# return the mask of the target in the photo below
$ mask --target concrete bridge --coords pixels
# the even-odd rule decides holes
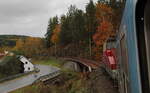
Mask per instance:
[[[76,57],[72,58],[62,58],[66,61],[69,61],[74,62],[80,65],[81,68],[83,72],[87,72],[88,70],[88,72],[92,72],[92,70],[94,70],[100,67],[100,64],[99,63],[94,61],[81,58],[77,58]]]

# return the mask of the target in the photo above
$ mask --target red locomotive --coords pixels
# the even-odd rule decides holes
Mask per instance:
[[[113,79],[117,79],[117,72],[118,74],[117,67],[117,63],[115,49],[115,44],[116,42],[115,37],[112,37],[108,39],[105,43],[103,47],[103,67]]]

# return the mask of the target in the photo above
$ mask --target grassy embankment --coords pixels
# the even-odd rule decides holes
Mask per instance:
[[[15,57],[17,56],[7,56],[3,57],[0,61],[0,79],[6,78],[6,77],[18,74],[24,70],[21,68],[21,64],[17,58]]]
[[[10,93],[87,93],[87,89],[85,88],[86,82],[86,80],[82,77],[81,73],[74,72],[67,70],[65,70],[63,69],[62,73],[58,78],[59,81],[57,83],[59,84],[54,84],[48,83],[50,84],[45,85],[42,83],[35,84],[30,86],[25,87],[12,92]],[[55,66],[61,68],[64,63],[65,62],[60,61],[62,60],[57,60],[53,58],[54,59],[43,60],[39,61],[33,60],[33,63],[36,64],[50,65]]]
[[[85,80],[80,78],[79,74],[75,73],[64,73],[59,79],[63,81],[59,82],[59,84],[52,84],[54,85],[50,84],[45,85],[42,83],[40,83],[25,87],[12,92],[10,93],[88,93],[87,90],[87,88],[85,88],[86,82]]]
[[[39,60],[34,59],[32,60],[33,64],[49,65],[54,66],[60,68],[61,68],[64,63],[64,61],[57,59],[53,58],[49,58],[51,59]]]

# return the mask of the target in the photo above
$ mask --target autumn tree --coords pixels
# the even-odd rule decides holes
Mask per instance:
[[[26,56],[30,57],[34,57],[39,56],[43,53],[41,52],[44,51],[44,42],[41,38],[29,37],[27,38],[26,38],[24,42],[23,49],[22,49]]]
[[[113,25],[109,22],[104,20],[99,24],[101,25],[97,28],[97,32],[93,35],[93,40],[97,47],[98,46],[102,46],[103,44],[108,38],[112,33],[113,29]]]
[[[82,50],[86,51],[86,56],[87,56],[90,58],[97,52],[96,56],[101,54],[98,54],[99,50],[102,50],[102,46],[105,41],[110,36],[115,34],[115,32],[119,26],[117,25],[119,24],[117,18],[116,20],[117,17],[115,13],[119,13],[120,10],[116,8],[121,6],[113,7],[119,3],[113,2],[117,0],[98,0],[98,1],[95,5],[94,2],[91,0],[89,0],[89,2],[86,6],[86,10],[85,12],[77,8],[75,7],[77,6],[72,5],[68,8],[68,12],[65,14],[61,16],[60,21],[59,21],[57,16],[52,18],[50,18],[46,35],[45,34],[46,38],[47,46],[52,48],[53,49],[55,45],[55,53],[56,55],[56,48],[59,52],[59,47],[63,47],[64,51],[67,51],[63,54],[70,54],[66,56],[75,56],[80,54],[80,53],[76,51],[79,51],[78,47],[85,47]],[[119,21],[120,19],[120,14],[119,16]],[[58,47],[57,49],[56,46]],[[53,52],[52,55],[54,54]]]
[[[110,38],[108,37],[115,34],[112,22],[113,14],[114,16],[113,9],[111,7],[106,4],[102,3],[97,3],[96,6],[96,16],[98,23],[97,31],[96,32],[93,36],[93,39],[96,45],[100,46],[103,45],[103,44],[107,38]]]
[[[96,32],[93,36],[93,38],[92,36],[94,42],[96,46],[97,47],[92,48],[94,49],[96,58],[97,58],[99,57],[97,56],[98,54],[100,59],[102,57],[99,55],[102,55],[102,48],[104,43],[110,36],[115,34],[114,28],[113,25],[113,21],[112,21],[114,13],[113,9],[106,3],[102,2],[103,3],[99,2],[96,4],[96,17],[98,24]]]
[[[103,20],[105,20],[111,22],[112,22],[112,20],[114,13],[113,9],[108,5],[103,3],[97,3],[96,6],[96,18],[98,22],[99,25]]]
[[[51,17],[48,23],[47,32],[45,35],[46,39],[45,37],[46,42],[46,46],[49,48],[51,45],[52,47],[52,42],[50,41],[52,36],[52,34],[54,30],[56,25],[58,25],[58,17],[56,16],[52,18]]]
[[[60,30],[60,25],[56,25],[55,29],[54,29],[51,39],[51,41],[54,45],[55,43],[55,56],[57,56],[57,44],[58,44],[60,40],[59,37],[61,29]]]

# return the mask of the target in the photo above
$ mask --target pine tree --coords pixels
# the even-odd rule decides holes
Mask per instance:
[[[90,0],[89,4],[86,6],[86,27],[89,34],[88,33],[89,37],[89,55],[92,56],[92,35],[95,33],[96,29],[96,18],[95,14],[96,10],[95,6],[92,0]]]

